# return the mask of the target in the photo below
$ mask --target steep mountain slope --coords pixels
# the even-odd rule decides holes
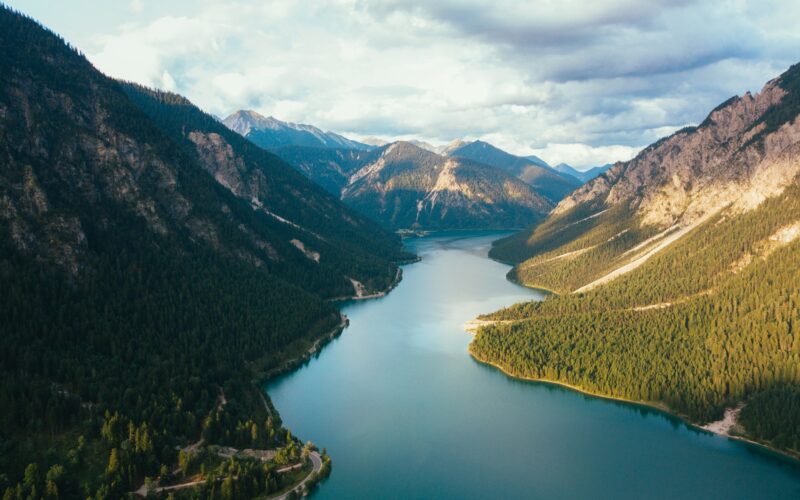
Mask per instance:
[[[503,169],[532,186],[537,192],[555,202],[559,201],[580,185],[580,181],[568,175],[564,175],[549,168],[545,168],[526,158],[513,155],[482,141],[475,141],[461,146],[449,152],[449,156],[468,159]]]
[[[260,388],[251,381],[309,348],[341,320],[324,298],[355,294],[352,277],[374,291],[393,283],[398,269],[390,260],[405,257],[396,238],[351,211],[275,157],[250,144],[180,98],[111,81],[57,37],[31,21],[0,6],[0,273],[3,326],[0,330],[0,488],[13,492],[15,483],[34,498],[47,489],[49,496],[120,498],[163,468],[175,469],[178,448],[196,440],[242,447],[294,447],[276,415],[269,419]],[[260,471],[261,492],[280,486],[280,477]],[[245,466],[239,479],[251,477]]]
[[[477,358],[494,364],[515,375],[566,383],[596,393],[654,403],[700,423],[722,417],[723,409],[744,406],[734,432],[800,456],[800,337],[795,326],[800,318],[800,237],[800,66],[795,66],[766,85],[760,94],[732,98],[715,109],[701,125],[680,131],[648,147],[631,161],[618,164],[562,201],[544,223],[533,230],[497,243],[492,255],[518,262],[511,275],[526,284],[564,292],[539,304],[522,304],[483,318],[506,321],[481,330],[470,349]]]
[[[404,142],[398,142],[382,148],[379,157],[361,168],[351,176],[349,185],[342,191],[342,198],[346,203],[365,214],[371,214],[384,225],[397,229],[446,229],[524,227],[540,219],[549,211],[552,204],[529,186],[502,170],[464,159],[443,157]]]
[[[577,179],[583,183],[590,181],[612,167],[614,164],[609,164],[593,167],[585,171],[580,171],[565,163],[560,163],[552,168],[563,174],[569,175]]]
[[[208,172],[221,184],[249,203],[254,210],[263,212],[282,224],[288,230],[296,233],[289,239],[295,249],[304,248],[320,255],[313,268],[337,274],[351,287],[350,277],[362,282],[369,292],[384,288],[390,283],[377,281],[373,283],[375,271],[394,272],[383,266],[387,260],[403,260],[410,257],[399,251],[399,240],[371,221],[342,206],[342,204],[277,157],[265,151],[213,120],[182,97],[171,94],[152,91],[133,85],[124,85],[125,89],[131,99],[192,156]],[[348,290],[340,290],[338,295],[348,295]]]
[[[377,159],[380,155],[380,148],[370,151],[351,149],[339,149],[296,146],[287,146],[270,150],[276,155],[331,193],[338,197],[341,196],[342,190],[350,183],[350,178],[354,173],[365,165]]]
[[[547,221],[531,232],[519,235],[499,243],[493,250],[493,255],[504,260],[521,262],[535,255],[539,260],[557,256],[563,251],[580,251],[583,261],[597,259],[597,265],[574,272],[568,271],[572,259],[560,258],[545,265],[562,276],[560,285],[545,279],[539,284],[564,290],[579,288],[618,268],[647,259],[650,251],[664,247],[724,208],[741,211],[749,210],[768,197],[777,195],[793,180],[798,168],[794,152],[800,133],[795,124],[798,69],[793,67],[778,79],[769,82],[758,96],[733,97],[715,109],[701,125],[684,129],[648,147],[631,161],[619,163],[560,202]],[[516,268],[520,276],[541,270],[534,260]]]
[[[227,117],[222,121],[224,125],[265,149],[291,145],[302,146],[311,146],[331,148],[358,149],[369,150],[371,146],[354,141],[332,132],[326,132],[312,125],[298,124],[282,121],[272,117],[265,117],[252,110],[240,110]]]

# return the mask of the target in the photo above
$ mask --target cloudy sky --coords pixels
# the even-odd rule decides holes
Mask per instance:
[[[437,144],[460,138],[484,139],[517,154],[536,154],[553,164],[563,161],[582,168],[629,158],[645,145],[683,126],[700,122],[713,107],[732,95],[758,91],[765,82],[800,60],[800,3],[795,0],[730,1],[652,0],[460,0],[427,1],[297,0],[251,1],[196,0],[192,1],[13,0],[6,3],[36,18],[80,48],[97,67],[109,75],[184,94],[203,109],[223,117],[241,107],[289,121],[308,123],[353,137],[418,138]]]

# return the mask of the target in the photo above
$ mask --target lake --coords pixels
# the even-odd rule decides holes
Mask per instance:
[[[757,447],[693,429],[672,416],[644,407],[590,397],[555,386],[514,380],[492,368],[476,363],[466,352],[471,338],[462,325],[476,316],[517,302],[544,298],[544,293],[520,287],[504,279],[509,267],[486,258],[491,242],[506,233],[460,232],[406,240],[407,246],[423,258],[420,262],[405,266],[403,282],[385,298],[344,304],[343,311],[350,319],[350,326],[315,358],[295,371],[270,382],[266,388],[287,427],[296,435],[328,449],[333,461],[333,473],[313,495],[315,499],[397,498],[452,499],[478,498],[613,499],[667,498],[730,499],[800,498],[800,465]]]

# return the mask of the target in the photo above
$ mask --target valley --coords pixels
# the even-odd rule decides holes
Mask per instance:
[[[278,129],[274,119],[263,117],[252,111],[239,111],[224,121],[234,130],[258,145],[265,147],[360,213],[377,221],[387,228],[396,231],[414,231],[525,228],[537,222],[561,199],[582,184],[581,180],[529,159],[512,155],[481,141],[457,141],[445,148],[438,148],[415,141],[400,141],[374,146],[357,143],[346,144],[309,125],[283,123]],[[296,130],[313,130],[319,137],[329,137],[310,146],[307,140],[297,138]],[[260,137],[259,132],[274,137],[268,141]]]
[[[686,424],[664,412],[636,404],[589,396],[556,385],[516,380],[491,367],[475,362],[468,354],[472,337],[464,332],[463,324],[480,313],[520,301],[548,302],[546,293],[510,283],[502,277],[508,267],[486,257],[492,241],[508,233],[447,232],[407,240],[408,249],[421,256],[420,262],[404,266],[403,282],[385,298],[343,304],[343,311],[351,321],[347,329],[306,365],[267,383],[265,389],[296,431],[324,444],[334,460],[334,471],[315,494],[318,498],[373,497],[408,498],[452,497],[471,498],[539,496],[545,498],[793,498],[800,487],[797,462],[750,444],[721,437]]]
[[[30,0],[36,18],[0,3],[0,437],[0,492],[5,500],[155,498],[177,499],[428,498],[794,498],[800,496],[800,64],[785,63],[797,41],[782,9],[767,20],[746,1],[727,6],[566,4],[553,11],[543,4],[445,6],[340,2],[179,6],[140,2],[54,6]],[[705,19],[732,15],[723,34]]]

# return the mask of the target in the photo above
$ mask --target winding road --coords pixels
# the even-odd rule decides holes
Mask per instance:
[[[276,497],[273,497],[269,500],[285,500],[290,492],[296,490],[300,488],[308,482],[312,477],[314,475],[319,473],[322,467],[322,460],[320,455],[317,451],[313,451],[308,455],[312,462],[312,469],[309,473],[303,480],[290,490]],[[281,470],[277,471],[281,473]]]
[[[288,495],[290,491],[296,490],[304,485],[311,479],[313,475],[320,472],[323,463],[320,455],[316,450],[309,453],[312,464],[312,469],[304,479],[288,491],[276,497],[273,497],[269,500],[284,500]],[[189,488],[205,483],[205,479],[198,480],[169,486],[157,487],[152,490],[156,493],[160,493]],[[131,492],[142,497],[147,496],[148,490],[144,483],[138,490]],[[302,463],[291,466],[288,466],[277,470],[276,473],[283,473],[288,472],[302,466]]]

